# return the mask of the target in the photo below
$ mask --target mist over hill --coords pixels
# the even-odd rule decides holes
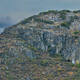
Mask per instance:
[[[2,33],[5,28],[13,25],[14,23],[15,25],[15,23],[11,17],[7,16],[5,17],[0,17],[0,33]]]

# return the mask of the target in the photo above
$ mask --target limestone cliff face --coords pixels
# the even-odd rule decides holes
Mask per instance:
[[[16,56],[19,56],[19,53],[23,53],[30,57],[35,53],[35,50],[39,51],[43,53],[46,53],[44,52],[51,54],[49,55],[54,56],[54,54],[60,54],[65,57],[64,58],[64,59],[72,61],[72,63],[75,63],[77,59],[78,60],[80,61],[80,41],[79,43],[80,38],[76,38],[76,37],[71,35],[68,31],[66,33],[66,29],[62,29],[61,31],[61,29],[57,30],[57,27],[55,31],[49,28],[50,29],[42,28],[44,29],[34,27],[30,27],[21,25],[20,24],[20,28],[18,28],[19,26],[17,26],[15,30],[13,28],[7,31],[5,31],[5,35],[3,32],[3,35],[10,37],[9,38],[11,37],[13,41],[16,40],[13,44],[16,46],[20,46],[16,48],[17,47],[8,48],[9,50],[9,52],[12,56],[12,54]],[[17,40],[19,37],[20,39],[26,41],[23,43]]]

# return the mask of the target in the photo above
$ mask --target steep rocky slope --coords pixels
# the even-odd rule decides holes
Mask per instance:
[[[53,11],[43,12],[38,15],[35,15],[24,20],[17,24],[12,26],[13,27],[6,28],[4,32],[0,35],[0,63],[1,64],[0,73],[1,77],[0,75],[1,80],[73,80],[79,80],[79,71],[80,55],[80,35],[79,37],[80,31],[80,11],[75,11],[64,10],[60,11]],[[76,67],[75,65],[73,66],[71,65],[71,61],[74,64],[78,65]]]

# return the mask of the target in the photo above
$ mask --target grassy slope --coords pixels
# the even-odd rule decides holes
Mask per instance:
[[[3,80],[24,80],[29,78],[33,80],[80,80],[80,73],[79,75],[80,71],[80,68],[74,65],[74,66],[69,62],[64,61],[62,57],[60,56],[56,56],[56,55],[53,57],[48,56],[50,55],[45,54],[40,56],[36,59],[32,59],[32,60],[28,58],[23,56],[17,59],[16,60],[16,64],[9,65],[10,64],[6,65],[1,65],[0,68],[0,73],[2,78],[0,79]],[[8,69],[7,68],[8,65]]]

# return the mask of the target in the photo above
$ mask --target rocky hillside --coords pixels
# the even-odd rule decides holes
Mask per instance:
[[[67,10],[57,11],[51,10],[47,12],[42,12],[37,15],[32,16],[24,20],[17,24],[5,29],[5,30],[0,36],[0,76],[1,80],[80,80],[79,74],[80,70],[79,71],[80,64],[79,66],[80,60],[80,20],[80,11],[71,11]],[[75,64],[77,65],[72,65]]]

